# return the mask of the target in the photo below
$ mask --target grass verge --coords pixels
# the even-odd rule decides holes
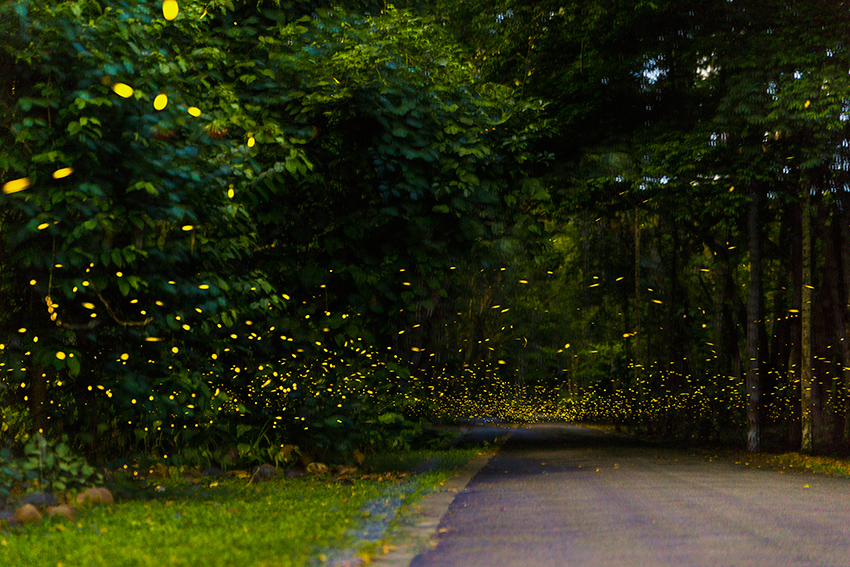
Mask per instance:
[[[753,453],[734,446],[694,443],[691,439],[687,442],[654,438],[627,432],[617,432],[614,426],[605,424],[581,423],[582,426],[593,428],[612,434],[628,437],[677,449],[694,452],[711,459],[722,459],[736,465],[750,466],[773,469],[781,471],[850,476],[850,458],[837,456],[813,455],[797,452],[766,452]]]
[[[324,550],[342,547],[363,550],[361,556],[374,555],[375,543],[356,540],[356,528],[365,521],[364,505],[377,499],[395,484],[408,481],[415,475],[418,488],[405,498],[405,505],[434,490],[451,475],[453,470],[469,461],[480,449],[472,448],[441,451],[415,451],[370,456],[360,474],[337,479],[327,475],[296,478],[277,477],[266,482],[252,483],[236,478],[214,479],[198,484],[176,481],[161,481],[160,491],[146,490],[136,498],[111,505],[82,510],[75,521],[47,519],[42,523],[0,532],[0,566],[100,567],[129,566],[298,566],[320,564]],[[416,465],[431,460],[433,465],[431,472],[410,473]]]
[[[819,474],[850,476],[850,459],[844,458],[824,456],[815,456],[797,452],[775,453],[752,453],[740,449],[722,448],[706,449],[700,451],[731,461],[736,465],[753,466],[791,472],[801,472]]]

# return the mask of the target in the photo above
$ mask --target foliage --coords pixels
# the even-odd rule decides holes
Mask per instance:
[[[0,462],[2,466],[0,478],[0,499],[5,499],[16,489],[22,490],[35,489],[59,493],[69,489],[79,488],[102,482],[102,475],[83,458],[73,453],[68,444],[67,435],[59,443],[51,443],[42,434],[36,434],[30,438],[24,446],[22,456],[16,457],[9,448],[0,449]]]
[[[430,327],[428,315],[448,299],[454,261],[480,262],[488,253],[487,241],[537,229],[536,204],[547,200],[545,189],[522,182],[517,167],[533,158],[529,145],[546,127],[539,119],[540,104],[516,100],[511,89],[482,82],[434,18],[404,10],[357,11],[227,2],[182,6],[175,21],[163,21],[157,7],[130,0],[104,9],[97,2],[4,5],[5,104],[11,111],[0,161],[4,190],[0,198],[3,236],[0,336],[1,406],[22,415],[28,407],[34,429],[78,434],[75,441],[101,459],[103,450],[145,453],[214,462],[232,445],[248,461],[278,458],[280,447],[294,443],[340,453],[370,444],[404,444],[419,425],[404,418],[412,378],[404,366],[423,349],[398,339],[400,328]]]
[[[846,223],[847,90],[846,4],[799,1],[778,5],[756,1],[645,2],[627,6],[617,2],[564,3],[464,2],[449,4],[450,28],[471,48],[485,78],[520,83],[525,92],[546,98],[557,135],[544,143],[558,154],[558,165],[546,172],[558,224],[577,233],[571,239],[581,254],[571,269],[573,294],[563,310],[565,337],[581,360],[599,345],[619,344],[631,367],[611,373],[614,388],[592,386],[602,406],[617,406],[619,398],[630,399],[629,388],[646,389],[649,399],[670,400],[675,412],[641,412],[630,407],[624,416],[654,415],[652,426],[669,432],[670,414],[687,418],[701,403],[684,408],[673,400],[703,391],[711,427],[688,425],[685,429],[713,432],[720,428],[739,435],[740,404],[738,395],[713,397],[747,373],[745,296],[764,305],[765,317],[750,317],[751,329],[762,328],[758,345],[764,395],[758,397],[772,443],[794,443],[800,399],[800,310],[802,290],[799,216],[804,194],[813,194],[820,225],[815,234],[815,344],[815,396],[821,400],[815,421],[821,448],[844,446],[850,432],[847,364],[850,354],[843,346],[847,325],[847,257],[836,252],[846,247],[847,231],[834,228]],[[753,194],[763,196],[754,231],[746,224]],[[591,387],[578,366],[568,380],[571,389]],[[764,289],[748,290],[749,274],[765,271]],[[763,256],[750,256],[747,241],[761,235]]]
[[[593,416],[661,431],[739,432],[741,378],[750,367],[745,328],[760,329],[757,350],[764,355],[762,414],[777,438],[793,441],[800,386],[801,214],[803,196],[813,197],[816,218],[814,299],[820,446],[850,439],[847,254],[847,57],[844,4],[796,0],[776,8],[759,1],[525,3],[468,1],[406,4],[218,1],[183,5],[174,21],[164,20],[159,6],[128,0],[106,8],[86,0],[3,5],[0,232],[0,402],[7,431],[20,442],[28,429],[72,433],[74,445],[217,463],[233,447],[244,461],[281,460],[284,446],[342,456],[368,446],[406,446],[432,413]],[[761,269],[764,289],[747,287]]]

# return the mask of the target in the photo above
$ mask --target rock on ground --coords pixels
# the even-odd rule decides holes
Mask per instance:
[[[41,514],[35,506],[31,504],[25,504],[18,508],[14,513],[13,519],[17,522],[22,524],[29,523],[37,523],[41,522],[42,518]]]
[[[92,487],[86,489],[77,496],[77,502],[80,504],[101,504],[106,505],[111,504],[115,501],[112,494],[108,489],[101,487]]]

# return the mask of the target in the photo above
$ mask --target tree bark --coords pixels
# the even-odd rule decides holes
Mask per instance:
[[[642,340],[641,329],[641,306],[640,301],[641,289],[641,272],[640,268],[641,256],[641,244],[640,221],[639,209],[635,206],[634,213],[634,281],[635,285],[634,308],[634,359],[633,366],[635,370],[635,378],[637,378],[637,365],[641,363],[641,344]]]
[[[800,381],[801,413],[801,452],[811,452],[813,445],[813,435],[812,420],[813,414],[812,391],[812,353],[811,334],[812,292],[811,225],[811,188],[808,183],[804,183],[804,191],[801,216],[802,283],[801,288],[801,348]]]
[[[836,225],[846,223],[838,205],[833,203],[832,210],[833,223],[826,229],[824,252],[825,259],[824,278],[824,293],[828,294],[833,336],[834,340],[832,344],[837,346],[840,358],[834,365],[841,379],[834,385],[836,398],[833,403],[832,422],[841,423],[842,427],[835,427],[833,435],[836,445],[847,441],[846,430],[848,422],[846,414],[847,384],[850,379],[850,344],[848,344],[845,322],[846,318],[846,307],[842,273],[843,269],[840,251],[842,245],[840,228]]]
[[[760,198],[760,191],[756,186],[750,192],[750,201],[748,215],[748,244],[750,264],[750,275],[747,310],[747,354],[749,361],[746,383],[747,397],[748,450],[752,452],[761,451],[760,396],[761,366],[759,349],[760,343],[759,335],[761,315],[761,229],[759,220]]]
[[[843,317],[836,324],[841,326],[839,340],[841,344],[842,360],[842,374],[843,378],[842,389],[844,418],[842,434],[842,440],[846,447],[850,442],[850,340],[848,336],[847,328],[850,287],[850,247],[850,217],[846,209],[850,204],[847,191],[842,188],[838,193],[835,208],[833,226],[836,227],[835,234],[835,246],[839,270],[838,278],[839,286],[839,297],[835,300],[840,309]]]

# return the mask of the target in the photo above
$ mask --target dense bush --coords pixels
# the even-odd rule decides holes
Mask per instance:
[[[30,490],[40,490],[60,493],[68,489],[78,488],[101,482],[103,476],[84,459],[71,451],[66,435],[58,442],[50,442],[42,434],[36,434],[25,443],[21,453],[17,454],[8,447],[0,449],[0,503],[14,492],[24,492]]]

